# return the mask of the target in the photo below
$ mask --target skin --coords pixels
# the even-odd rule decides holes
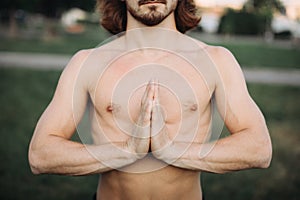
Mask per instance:
[[[97,191],[97,199],[188,199],[199,200],[203,198],[199,178],[202,171],[217,173],[222,173],[251,168],[266,168],[270,165],[272,151],[270,138],[263,115],[249,95],[241,69],[232,54],[224,48],[209,46],[197,40],[199,46],[214,63],[218,76],[213,75],[204,82],[202,77],[198,76],[187,64],[168,53],[158,53],[151,50],[143,51],[136,51],[113,64],[99,80],[99,74],[95,73],[99,68],[91,67],[86,70],[82,69],[82,65],[96,50],[83,50],[74,55],[62,74],[52,101],[42,115],[36,127],[29,149],[29,162],[34,174],[47,173],[73,175],[102,174]],[[184,99],[179,100],[162,85],[164,78],[160,80],[146,76],[143,86],[133,92],[129,103],[115,100],[111,101],[113,91],[121,77],[129,73],[134,67],[154,60],[159,64],[169,65],[188,81],[195,94],[196,102],[190,94]],[[210,101],[214,92],[217,105],[226,126],[232,135],[225,138],[220,139],[213,143],[207,143],[205,139],[209,133],[210,117]],[[95,141],[94,145],[85,145],[70,140],[85,111],[87,103],[89,96],[94,110],[91,119],[92,133]],[[166,15],[163,21],[155,26],[176,31],[172,4],[177,2],[169,0],[167,4],[158,4],[158,11]],[[199,119],[199,128],[192,140],[185,140],[175,134],[188,136],[196,131],[189,126],[184,127],[183,132],[178,131],[181,117],[185,117],[189,119]],[[148,27],[128,13],[128,19],[127,30]],[[138,6],[137,1],[128,0],[127,3],[132,9],[144,13],[150,10],[149,5]],[[128,125],[127,129],[129,133],[125,133],[117,126],[115,121],[121,122]],[[144,40],[135,36],[136,45],[143,45]],[[134,123],[124,116],[127,108]],[[96,56],[102,58],[108,55],[100,51]],[[105,47],[112,47],[121,40],[110,43]],[[183,105],[183,112],[180,114],[180,105]],[[210,151],[206,154],[202,154],[206,148]]]

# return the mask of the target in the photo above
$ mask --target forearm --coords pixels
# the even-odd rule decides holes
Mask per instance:
[[[271,148],[269,137],[261,138],[253,138],[255,137],[253,133],[249,133],[249,130],[245,130],[227,137],[219,140],[214,143],[202,144],[197,144],[193,143],[188,147],[186,143],[174,142],[170,148],[169,158],[167,159],[170,164],[181,168],[219,173],[223,173],[227,172],[250,168],[263,168],[269,166],[271,155]],[[182,155],[174,154],[174,152],[183,152]],[[173,156],[177,156],[178,160]]]
[[[124,144],[120,143],[99,145],[83,145],[83,144],[67,140],[63,138],[55,136],[48,136],[47,141],[43,146],[39,146],[31,145],[29,153],[29,157],[31,168],[34,173],[47,173],[71,175],[82,175],[100,173],[123,167],[136,161],[136,156],[124,150]]]

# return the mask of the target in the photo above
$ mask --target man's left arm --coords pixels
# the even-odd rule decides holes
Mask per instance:
[[[156,157],[174,166],[187,169],[205,171],[217,173],[222,173],[250,168],[267,168],[270,164],[272,153],[271,141],[265,121],[264,117],[259,109],[250,96],[247,89],[244,77],[239,65],[231,53],[226,49],[219,47],[209,47],[208,53],[219,71],[220,79],[216,85],[215,94],[218,108],[223,119],[231,135],[214,142],[206,144],[193,143],[189,144],[169,140],[166,127],[157,135],[151,139],[152,150],[159,147],[167,146],[167,148],[153,152]]]

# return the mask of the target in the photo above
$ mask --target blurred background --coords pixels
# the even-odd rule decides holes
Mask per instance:
[[[95,11],[95,0],[0,0],[0,133],[2,137],[0,141],[0,199],[8,200],[13,199],[58,199],[91,199],[96,189],[98,176],[71,177],[52,175],[32,175],[28,163],[27,156],[28,146],[37,120],[51,99],[61,71],[72,55],[78,50],[96,47],[111,35],[99,25],[99,15]],[[202,20],[196,28],[186,34],[213,45],[221,45],[232,51],[241,65],[246,77],[250,93],[265,115],[273,143],[273,160],[269,169],[261,170],[254,169],[222,175],[204,173],[202,179],[204,194],[208,200],[220,199],[229,200],[299,199],[300,193],[300,105],[300,0],[196,0],[197,5],[201,8]],[[224,129],[223,137],[229,134]],[[76,134],[73,139],[79,140]]]

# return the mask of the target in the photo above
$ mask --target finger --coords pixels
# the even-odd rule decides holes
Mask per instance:
[[[142,99],[142,106],[146,106],[148,101],[150,100],[152,101],[154,97],[154,82],[152,79],[148,84],[145,92]]]
[[[147,97],[151,86],[151,80],[150,80],[147,85],[146,88],[146,89],[143,95],[141,103],[142,103],[142,104],[146,102]]]
[[[151,135],[151,148],[153,151],[154,152],[158,152],[163,150],[172,144],[172,139],[170,138],[166,128],[163,128],[159,133],[155,135]]]
[[[152,101],[150,100],[146,103],[144,103],[143,107],[141,109],[138,119],[137,124],[142,127],[149,126],[150,126],[150,123],[152,111]]]
[[[152,79],[150,83],[150,86],[147,97],[148,100],[153,100],[154,96],[155,81]]]
[[[159,102],[159,83],[158,79],[155,79],[154,86],[154,99],[158,104]]]
[[[164,121],[164,117],[161,107],[159,100],[159,83],[157,79],[156,79],[154,87],[154,96],[153,103],[152,108],[153,106],[152,110],[153,120],[158,121]]]
[[[152,108],[152,101],[150,100],[148,100],[145,110],[144,117],[144,123],[145,125],[149,125],[150,123]]]
[[[165,124],[162,113],[160,111],[159,106],[157,103],[156,105],[154,101],[153,100],[152,110],[151,127],[152,136],[154,136],[158,134],[163,128]]]

